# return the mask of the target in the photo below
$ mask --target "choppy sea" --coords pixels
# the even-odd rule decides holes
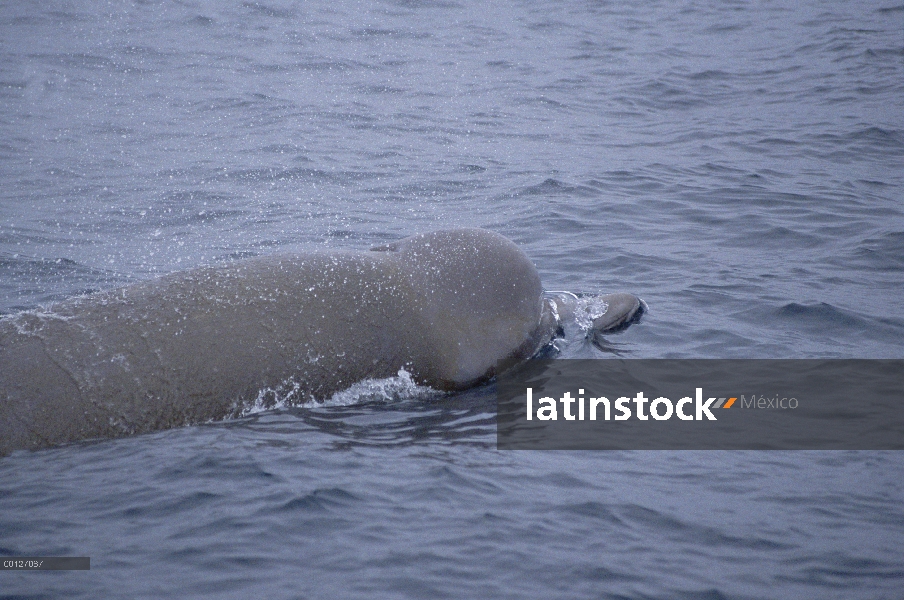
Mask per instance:
[[[490,228],[515,240],[535,262],[547,289],[589,292],[633,291],[650,307],[642,321],[597,347],[577,338],[565,344],[562,357],[633,358],[904,358],[904,7],[899,0],[614,2],[421,0],[241,1],[17,1],[0,3],[0,313],[10,313],[188,268],[247,256],[325,248],[363,249],[414,233],[463,225]],[[415,389],[402,379],[375,383],[326,404],[261,412],[235,420],[0,458],[0,555],[91,556],[90,572],[0,572],[0,598],[595,598],[628,599],[904,598],[904,455],[898,452],[556,452],[496,450],[494,385],[445,396]]]

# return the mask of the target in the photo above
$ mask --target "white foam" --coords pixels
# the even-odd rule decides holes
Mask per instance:
[[[254,401],[242,407],[239,416],[246,416],[290,406],[345,406],[374,401],[388,402],[404,400],[421,399],[438,396],[443,393],[429,387],[418,385],[403,367],[396,376],[378,379],[366,379],[351,385],[346,389],[335,393],[327,399],[316,398],[312,396],[302,397],[300,384],[293,378],[289,378],[275,388],[267,387],[260,390]]]
[[[333,394],[324,404],[345,406],[363,402],[382,401],[386,402],[403,400],[424,399],[428,397],[441,395],[441,392],[426,386],[418,385],[403,367],[398,372],[397,376],[379,379],[367,379],[354,384],[345,390]]]
[[[585,334],[591,330],[594,320],[604,315],[608,307],[608,303],[600,295],[585,295],[577,298],[574,314],[576,323]]]
[[[15,314],[2,317],[2,320],[9,322],[16,328],[18,334],[23,335],[33,335],[41,329],[42,322],[51,320],[64,321],[69,321],[73,317],[66,315],[62,315],[48,311],[42,308],[38,308],[30,310],[24,311]]]

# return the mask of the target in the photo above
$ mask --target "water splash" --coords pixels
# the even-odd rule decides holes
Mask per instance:
[[[417,384],[403,367],[398,372],[397,376],[379,379],[367,379],[354,384],[345,390],[333,394],[324,404],[344,406],[366,402],[380,401],[385,402],[405,400],[421,400],[442,395],[443,393],[430,387]]]
[[[329,398],[321,399],[309,394],[303,395],[300,383],[294,378],[289,378],[276,387],[267,387],[260,390],[254,400],[239,407],[236,411],[237,418],[292,406],[346,406],[369,402],[387,402],[409,400],[422,400],[443,395],[439,390],[417,384],[403,367],[394,378],[366,379],[353,384],[346,389],[332,394]]]
[[[608,304],[600,295],[583,295],[577,297],[574,309],[574,315],[576,323],[584,334],[587,334],[592,328],[595,320],[605,314],[608,308]]]
[[[544,296],[557,322],[566,329],[572,320],[579,328],[581,333],[586,334],[592,329],[593,321],[605,314],[608,308],[608,304],[602,295],[588,294],[577,294],[567,291],[545,291]],[[565,310],[559,311],[559,304]]]

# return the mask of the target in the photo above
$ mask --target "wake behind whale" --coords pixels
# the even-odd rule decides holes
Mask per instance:
[[[492,377],[497,370],[533,356],[555,333],[569,302],[545,299],[537,270],[523,252],[506,238],[483,229],[465,229],[417,235],[365,252],[326,252],[253,258],[222,266],[201,268],[62,303],[47,311],[30,311],[0,319],[0,455],[21,448],[39,448],[83,439],[116,437],[229,417],[246,410],[262,390],[290,387],[297,400],[325,398],[365,379],[391,377],[404,368],[417,383],[444,390],[467,388]],[[639,303],[633,295],[612,295],[609,310],[599,318],[598,330],[622,324],[639,310]]]

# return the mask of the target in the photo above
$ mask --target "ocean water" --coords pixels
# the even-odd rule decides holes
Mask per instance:
[[[904,7],[897,0],[736,2],[484,2],[430,0],[299,2],[16,1],[0,4],[0,313],[10,313],[204,264],[263,254],[329,248],[361,249],[431,229],[479,225],[513,238],[534,261],[548,290],[636,293],[650,308],[642,321],[596,347],[573,335],[560,356],[610,358],[903,358],[904,327]],[[91,556],[91,571],[0,574],[0,598],[318,598],[904,598],[904,456],[897,452],[506,452],[495,450],[494,387],[444,395],[413,387],[402,378],[366,385],[321,405],[263,411],[241,419],[0,458],[0,555]]]

